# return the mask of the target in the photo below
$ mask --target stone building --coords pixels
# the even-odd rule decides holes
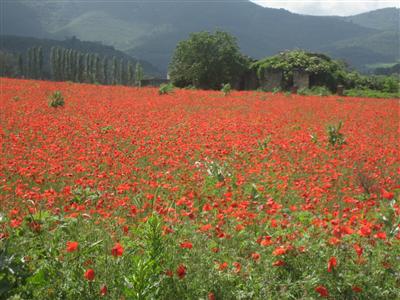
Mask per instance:
[[[293,70],[293,86],[299,88],[297,89],[308,88],[310,87],[310,77],[308,73],[302,70]]]
[[[261,88],[264,90],[268,91],[272,91],[277,88],[281,88],[282,84],[283,72],[279,70],[265,70],[265,71],[259,83]]]
[[[234,85],[234,89],[239,90],[256,90],[259,86],[259,80],[257,74],[255,70],[249,70],[243,74]]]

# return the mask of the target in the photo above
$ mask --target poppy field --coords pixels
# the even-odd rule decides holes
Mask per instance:
[[[366,99],[335,96],[323,97],[249,91],[223,95],[220,91],[178,90],[159,96],[158,89],[64,83],[1,78],[0,119],[0,299],[356,299],[400,299],[400,188],[399,101],[394,99]],[[58,91],[64,101],[60,107],[49,106],[49,97]]]

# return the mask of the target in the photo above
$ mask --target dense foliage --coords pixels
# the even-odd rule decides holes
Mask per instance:
[[[297,70],[307,72],[310,76],[310,85],[325,86],[334,91],[339,82],[343,82],[343,78],[345,71],[345,66],[323,54],[311,53],[301,50],[295,50],[293,51],[286,51],[274,56],[268,57],[252,64],[251,68],[255,69],[259,77],[265,76],[265,70],[277,70],[283,72],[283,88],[287,88],[293,85],[293,71]]]
[[[259,78],[264,77],[267,70],[277,70],[283,72],[283,88],[287,89],[293,85],[293,72],[297,70],[305,72],[310,75],[310,83],[311,87],[320,86],[329,88],[331,92],[335,92],[338,85],[342,85],[347,89],[356,89],[363,90],[367,89],[390,93],[397,93],[399,90],[399,78],[397,75],[389,76],[363,75],[354,71],[349,71],[344,63],[332,59],[324,54],[312,53],[301,50],[294,50],[280,53],[280,54],[262,59],[252,64],[251,68],[257,71]]]
[[[201,32],[191,34],[189,38],[178,43],[172,58],[169,68],[169,74],[172,82],[175,86],[182,87],[190,85],[198,88],[207,89],[220,89],[223,84],[229,83],[233,85],[238,81],[242,73],[247,69],[248,63],[247,59],[241,54],[235,38],[226,32],[216,31],[215,33]]]
[[[392,99],[373,99],[306,96],[233,91],[224,95],[220,91],[176,90],[170,94],[159,95],[156,88],[135,89],[127,87],[5,79],[1,77],[0,112],[0,299],[321,299],[398,299],[400,264],[400,172],[398,138],[399,102]],[[64,106],[54,108],[48,105],[48,98],[60,99],[65,98]]]
[[[369,90],[373,90],[378,91],[389,93],[399,93],[400,83],[400,77],[397,75],[388,76],[380,75],[362,75],[356,72],[350,72],[345,74],[344,86],[349,89]]]

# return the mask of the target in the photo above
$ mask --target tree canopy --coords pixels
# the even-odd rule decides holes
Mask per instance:
[[[235,38],[227,32],[217,31],[213,33],[205,32],[192,33],[189,38],[178,43],[172,58],[169,68],[169,74],[174,86],[182,87],[191,85],[198,88],[207,89],[220,89],[222,84],[227,83],[234,85],[238,80],[241,75],[248,67],[248,60],[241,54]]]

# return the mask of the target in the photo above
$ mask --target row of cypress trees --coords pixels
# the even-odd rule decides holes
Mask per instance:
[[[18,73],[22,76],[29,78],[42,79],[43,75],[44,59],[43,47],[33,47],[28,49],[25,58],[24,62],[24,57],[21,53],[18,57]]]
[[[115,57],[109,58],[105,56],[101,56],[96,53],[84,53],[76,50],[59,47],[52,47],[48,56],[48,60],[43,59],[45,56],[42,47],[33,47],[29,48],[25,56],[19,54],[18,61],[19,74],[23,77],[37,79],[49,79],[57,81],[66,81],[107,84],[122,85],[136,85],[140,86],[144,76],[142,66],[137,62],[135,68],[131,61],[126,61]]]

